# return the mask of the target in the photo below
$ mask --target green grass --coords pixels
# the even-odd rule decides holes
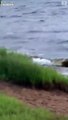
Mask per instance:
[[[39,108],[34,109],[36,108],[31,108],[21,103],[17,100],[14,98],[9,97],[4,95],[5,94],[0,94],[0,120],[68,120],[68,117],[63,117],[65,116],[60,117],[52,113],[47,110]]]
[[[68,78],[66,77],[65,77],[54,70],[50,68],[44,67],[40,65],[38,65],[34,63],[33,63],[31,58],[25,55],[20,54],[6,50],[7,49],[0,49],[0,80],[3,80],[15,83],[21,85],[31,87],[42,88],[44,89],[49,88],[47,89],[52,88],[58,88],[63,90],[68,91]]]

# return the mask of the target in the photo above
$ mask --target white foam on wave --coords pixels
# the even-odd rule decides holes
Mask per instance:
[[[8,30],[10,29],[6,30],[5,35],[9,36],[13,36],[14,34],[13,30]]]
[[[32,58],[33,62],[36,63],[40,64],[41,65],[52,65],[52,62],[50,60],[41,58]]]
[[[62,0],[61,3],[62,6],[67,6],[68,5],[68,1],[66,0]]]
[[[68,76],[68,72],[64,72],[60,74],[63,74],[61,75]]]
[[[61,67],[63,68],[60,69],[59,67],[57,71],[63,75],[68,76],[68,68]]]

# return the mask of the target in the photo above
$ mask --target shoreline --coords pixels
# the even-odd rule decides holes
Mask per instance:
[[[62,75],[58,72],[52,68],[46,66],[46,67],[43,66],[33,62],[33,61],[29,56],[14,52],[10,51],[6,49],[0,49],[0,78],[3,82],[3,80],[6,81],[16,84],[21,85],[27,87],[32,87],[45,90],[48,89],[57,89],[63,91],[68,92],[68,77],[63,75]],[[51,63],[48,60],[45,62]]]

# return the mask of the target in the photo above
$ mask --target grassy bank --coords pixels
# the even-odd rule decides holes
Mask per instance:
[[[32,108],[29,107],[21,103],[15,99],[13,98],[11,98],[2,94],[0,94],[0,120],[68,120],[68,118],[64,117],[61,117],[57,116],[50,112],[44,109],[43,110],[39,108],[36,109]]]
[[[33,63],[31,58],[25,55],[22,55],[17,53],[9,52],[5,49],[0,49],[0,80],[10,81],[11,82],[21,85],[31,87],[41,88],[45,89],[56,88],[61,89],[65,91],[68,91],[68,78],[61,75],[54,70],[49,68],[38,65],[34,63]]]

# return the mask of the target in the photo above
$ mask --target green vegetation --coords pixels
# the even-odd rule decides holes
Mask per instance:
[[[33,87],[47,89],[52,88],[58,88],[63,90],[68,91],[68,78],[61,75],[52,69],[38,65],[34,63],[33,62],[31,58],[25,55],[23,55],[13,52],[9,51],[5,49],[0,49],[0,81],[5,81],[10,82],[21,85],[28,87]],[[2,94],[0,94],[0,119],[3,120],[68,120],[68,117],[61,116],[61,117],[54,114],[44,109],[38,108],[31,108],[23,104],[17,100],[13,98],[6,96]]]
[[[58,115],[58,117],[52,113],[44,109],[43,110],[39,108],[33,109],[35,108],[31,108],[21,103],[15,99],[13,98],[11,98],[2,94],[0,94],[0,120],[68,120],[68,118],[64,117],[59,117]]]
[[[50,68],[44,67],[40,65],[38,65],[34,63],[33,63],[31,58],[25,55],[20,54],[13,52],[11,52],[5,49],[0,49],[0,80],[3,80],[15,83],[21,85],[29,87],[34,87],[38,88],[49,89],[56,88],[64,90],[68,92],[68,78],[63,76],[54,70]]]

